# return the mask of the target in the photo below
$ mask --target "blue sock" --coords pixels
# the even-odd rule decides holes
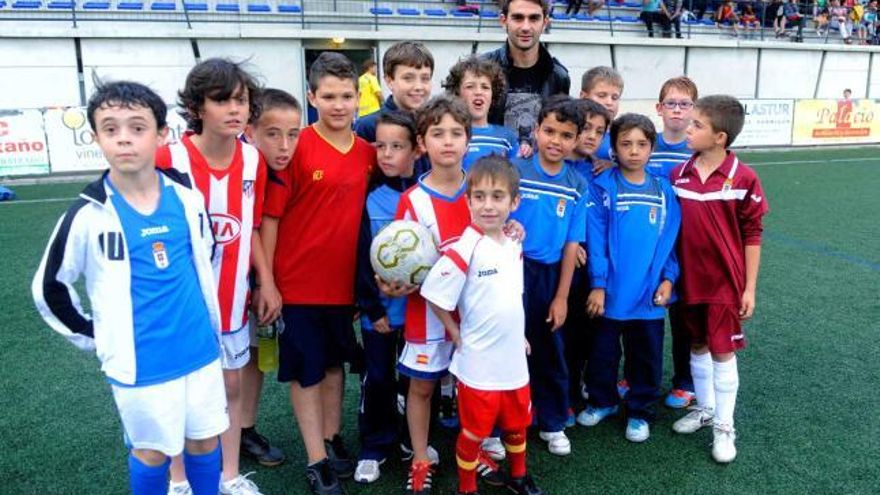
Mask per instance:
[[[164,463],[158,466],[149,466],[145,464],[130,452],[128,461],[130,472],[130,485],[134,495],[159,495],[166,494],[168,489],[168,481],[167,476],[170,463],[170,459],[166,459]]]
[[[194,495],[217,495],[221,476],[221,465],[222,459],[219,441],[217,447],[209,453],[198,455],[184,451],[184,463],[186,475],[192,489]]]

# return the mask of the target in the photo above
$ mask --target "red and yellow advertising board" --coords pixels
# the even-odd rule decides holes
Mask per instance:
[[[830,100],[797,100],[795,108],[795,115],[792,136],[792,144],[797,145],[880,143],[880,102],[872,99],[844,99]]]

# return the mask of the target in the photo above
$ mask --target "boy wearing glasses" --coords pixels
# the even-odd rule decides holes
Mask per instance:
[[[656,145],[646,169],[667,179],[671,170],[677,165],[688,160],[691,154],[686,141],[686,130],[690,122],[694,104],[698,97],[698,91],[694,82],[686,76],[681,76],[666,80],[660,90],[659,98],[656,109],[663,122],[663,132],[657,134]]]
[[[675,166],[688,160],[692,153],[687,146],[686,131],[690,124],[695,102],[698,98],[698,91],[694,82],[686,76],[680,76],[668,80],[662,85],[656,109],[663,122],[663,132],[657,134],[655,147],[646,170],[668,179],[671,171]],[[693,382],[690,371],[690,336],[680,323],[677,303],[668,306],[672,337],[672,350],[674,370],[671,389],[664,402],[667,407],[676,408],[687,408],[695,399]]]

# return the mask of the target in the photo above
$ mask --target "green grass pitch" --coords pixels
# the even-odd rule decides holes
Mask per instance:
[[[534,432],[529,437],[529,467],[549,494],[626,493],[827,493],[831,494],[880,493],[880,420],[878,416],[880,376],[880,164],[876,149],[845,150],[810,150],[742,154],[745,161],[756,165],[771,208],[766,227],[756,315],[746,328],[750,346],[740,354],[741,389],[736,411],[739,457],[731,466],[715,465],[709,455],[711,433],[705,430],[690,436],[675,436],[670,425],[682,413],[663,408],[647,444],[633,445],[623,439],[623,421],[615,419],[588,430],[577,426],[569,430],[574,453],[566,458],[552,458]],[[30,296],[30,282],[51,229],[69,202],[41,200],[74,197],[82,183],[16,187],[21,199],[34,201],[0,205],[0,254],[5,280],[0,289],[4,327],[0,331],[0,360],[3,376],[0,397],[0,493],[21,494],[127,493],[128,474],[121,429],[108,387],[93,356],[79,351],[49,329],[38,317]],[[287,388],[269,377],[264,388],[258,427],[288,454],[288,462],[270,470],[244,460],[242,466],[267,494],[308,493],[303,474],[304,453],[288,400]],[[385,464],[380,482],[367,486],[346,482],[350,494],[402,494],[405,470],[396,459]],[[442,430],[432,440],[443,456],[434,494],[455,493],[453,435]],[[356,451],[357,376],[348,376],[344,432],[346,443]],[[501,489],[484,488],[482,494],[502,493]],[[666,356],[667,376],[672,360]]]

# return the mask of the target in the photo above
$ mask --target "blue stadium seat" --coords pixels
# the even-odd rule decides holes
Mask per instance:
[[[268,13],[272,11],[270,4],[260,3],[248,3],[247,8],[247,12],[264,13]]]
[[[450,14],[455,17],[473,17],[475,14],[472,12],[468,11],[464,11],[452,10]]]
[[[442,9],[438,9],[434,8],[435,9],[425,9],[424,11],[425,15],[429,16],[438,17],[444,17],[448,14],[447,13],[446,11]]]
[[[133,1],[127,1],[123,2],[119,2],[116,6],[117,10],[136,10],[138,11],[143,10],[144,6],[143,2]]]
[[[4,8],[6,5],[6,4],[5,0],[0,0],[0,8]]]
[[[38,0],[16,0],[11,5],[13,9],[39,9],[43,3]]]
[[[709,26],[714,26],[714,21],[710,19],[701,19],[700,21],[700,25],[701,24]]]
[[[575,14],[574,19],[581,21],[587,21],[587,22],[595,20],[595,18],[587,14],[581,13],[580,13],[576,15]]]
[[[640,2],[624,2],[623,5],[625,7],[636,8],[641,9],[642,5]]]
[[[552,13],[551,14],[551,18],[555,20],[570,20],[571,17],[568,14],[564,13],[558,13],[554,12]]]
[[[176,2],[160,2],[158,1],[151,4],[150,9],[154,11],[172,11],[176,10]]]
[[[110,5],[110,1],[99,1],[93,0],[91,1],[87,1],[82,4],[83,10],[105,10],[109,9]]]
[[[618,16],[614,18],[616,22],[629,23],[638,23],[639,21],[638,17],[634,16]]]
[[[597,20],[603,22],[610,22],[614,19],[610,16],[604,15],[598,15],[594,18]]]
[[[277,8],[279,13],[301,13],[302,9],[299,5],[279,4]]]
[[[217,12],[236,13],[240,12],[240,5],[237,3],[219,3],[215,5],[215,9]]]
[[[419,9],[411,8],[398,8],[397,11],[398,14],[404,16],[418,16],[420,15],[420,11]]]
[[[200,2],[183,2],[184,9],[187,11],[196,12],[203,12],[208,11],[208,4]]]
[[[499,12],[495,11],[481,11],[479,15],[483,18],[490,19],[496,19],[500,17],[500,16]]]
[[[50,9],[63,9],[67,10],[72,9],[76,6],[74,1],[57,0],[52,0],[47,3],[47,7]]]
[[[385,7],[376,7],[374,8],[370,8],[369,10],[370,14],[375,15],[393,15],[393,11],[391,8]]]

